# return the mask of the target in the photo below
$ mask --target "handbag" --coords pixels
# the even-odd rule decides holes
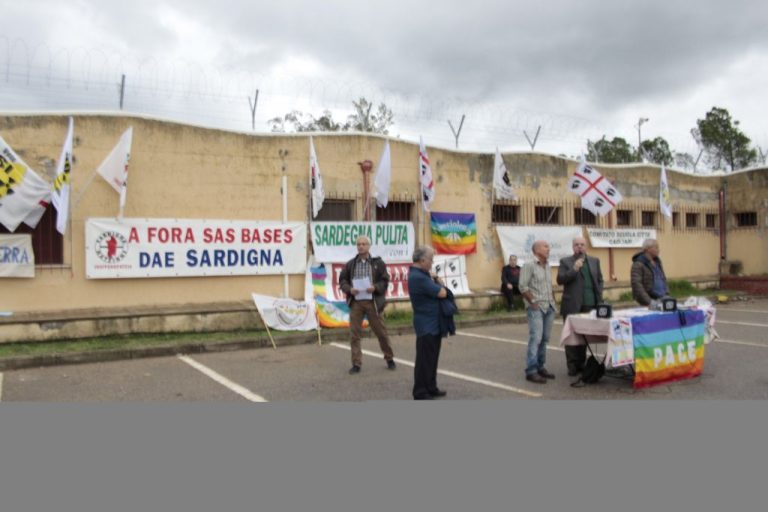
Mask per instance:
[[[606,368],[605,367],[605,361],[607,357],[607,352],[601,362],[597,359],[591,349],[590,345],[587,343],[590,354],[586,361],[579,380],[571,384],[572,387],[580,387],[586,384],[592,384],[596,383],[604,376]]]

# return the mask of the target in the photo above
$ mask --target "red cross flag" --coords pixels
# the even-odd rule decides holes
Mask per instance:
[[[597,215],[603,216],[610,212],[622,199],[622,196],[618,190],[597,171],[582,160],[574,175],[570,179],[568,183],[568,189],[581,197],[582,207]]]

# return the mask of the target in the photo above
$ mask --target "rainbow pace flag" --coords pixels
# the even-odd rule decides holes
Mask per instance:
[[[477,231],[476,227],[475,214],[431,212],[431,236],[432,244],[437,254],[470,254],[476,252]]]
[[[312,259],[307,266],[307,273],[305,287],[305,297],[312,297],[306,301],[312,301],[315,306],[317,314],[318,322],[321,327],[332,328],[349,327],[350,323],[349,317],[350,313],[350,307],[343,301],[332,301],[327,299],[327,292],[326,288],[327,276],[327,269],[329,265],[318,263]],[[367,320],[364,320],[363,327],[367,327]]]
[[[671,313],[662,313],[633,317],[632,325],[635,365],[635,373],[634,388],[643,388],[698,376],[702,373],[704,360],[705,315],[703,310],[688,310]]]

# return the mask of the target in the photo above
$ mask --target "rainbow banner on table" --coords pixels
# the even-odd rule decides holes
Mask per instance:
[[[635,373],[634,388],[643,388],[695,377],[702,373],[704,360],[705,315],[703,310],[691,310],[672,313],[662,313],[640,316],[632,318],[632,325],[635,365]]]
[[[477,231],[475,218],[475,214],[431,212],[431,236],[432,244],[437,254],[449,254],[464,255],[476,252]]]

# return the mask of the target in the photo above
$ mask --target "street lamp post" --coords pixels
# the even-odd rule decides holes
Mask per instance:
[[[641,150],[641,128],[642,124],[643,124],[649,121],[649,118],[644,118],[640,117],[638,121],[637,127],[638,133],[638,155],[640,158],[642,162],[643,160]]]

